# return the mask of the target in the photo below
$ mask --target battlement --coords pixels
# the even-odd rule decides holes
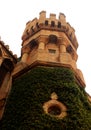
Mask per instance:
[[[72,43],[76,50],[78,47],[78,43],[75,35],[75,31],[73,27],[71,27],[71,26],[67,21],[66,23],[66,18],[64,14],[62,13],[59,14],[59,18],[57,20],[56,15],[57,14],[53,14],[51,13],[49,18],[46,17],[46,13],[46,12],[44,11],[40,12],[39,20],[38,18],[35,18],[31,21],[27,22],[25,30],[22,37],[23,42],[31,36],[32,36],[39,31],[43,29],[56,31],[63,32],[64,32]]]

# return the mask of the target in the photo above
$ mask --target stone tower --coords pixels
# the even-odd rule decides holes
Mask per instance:
[[[21,58],[21,62],[22,62],[28,65],[30,68],[36,65],[52,66],[63,66],[71,68],[74,71],[76,79],[78,83],[79,84],[84,87],[85,85],[84,79],[82,74],[80,70],[77,67],[76,62],[78,57],[77,53],[78,43],[75,35],[75,31],[73,27],[71,27],[69,23],[66,22],[66,19],[64,14],[60,13],[59,15],[59,19],[56,19],[56,15],[51,13],[49,18],[46,18],[46,13],[45,11],[41,11],[40,14],[39,19],[36,18],[26,24],[26,27],[22,37],[22,41]],[[20,72],[20,68],[22,68],[21,66],[19,69]],[[15,72],[16,74],[18,73],[16,72]]]
[[[59,14],[59,18],[57,19],[55,14],[50,14],[50,18],[46,18],[46,11],[41,11],[39,18],[40,19],[36,18],[26,24],[26,27],[22,36],[22,41],[21,56],[18,61],[13,70],[12,75],[13,81],[11,86],[10,92],[8,96],[2,120],[1,121],[1,129],[4,130],[12,129],[13,130],[22,130],[20,129],[29,130],[74,130],[72,129],[79,130],[91,130],[91,102],[90,98],[85,91],[85,84],[83,76],[81,71],[77,67],[76,62],[78,57],[77,53],[78,43],[75,35],[75,31],[66,20],[65,15],[61,13]]]

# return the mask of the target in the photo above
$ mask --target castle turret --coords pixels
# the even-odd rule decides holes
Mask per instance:
[[[40,64],[42,65],[55,66],[65,66],[70,68],[74,70],[75,76],[78,83],[79,84],[84,87],[85,85],[84,79],[82,74],[80,70],[78,69],[77,68],[76,62],[78,57],[77,53],[78,43],[75,35],[75,31],[73,27],[68,23],[66,22],[66,18],[64,14],[60,13],[59,15],[59,19],[56,19],[56,15],[51,13],[49,18],[46,18],[46,12],[44,11],[43,10],[40,14],[39,19],[36,18],[26,24],[26,27],[22,37],[22,44],[21,57],[21,61],[25,63],[29,66],[31,67],[32,66]]]

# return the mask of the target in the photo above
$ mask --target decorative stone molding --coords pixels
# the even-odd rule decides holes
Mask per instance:
[[[66,106],[64,104],[57,100],[58,98],[57,94],[54,92],[51,94],[51,100],[49,100],[49,101],[44,103],[43,106],[44,112],[50,116],[51,116],[62,119],[63,118],[66,116],[67,116],[67,111],[66,113],[67,109]]]

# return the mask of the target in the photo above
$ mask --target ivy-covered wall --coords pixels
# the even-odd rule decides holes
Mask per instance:
[[[15,81],[14,82],[9,96],[7,101],[4,115],[2,120],[1,121],[1,126],[0,130],[91,130],[91,104],[88,102],[86,94],[83,88],[79,87],[75,82],[74,74],[73,73],[70,69],[66,68],[52,67],[36,67],[31,70],[25,74],[23,75]],[[54,91],[58,96],[58,101],[62,102],[67,108],[67,116],[62,119],[59,119],[53,116],[53,117],[45,113],[43,109],[43,104],[48,101],[50,100],[50,96]]]

